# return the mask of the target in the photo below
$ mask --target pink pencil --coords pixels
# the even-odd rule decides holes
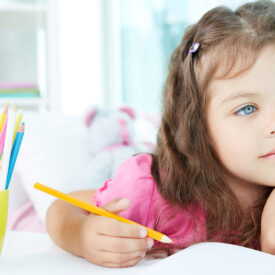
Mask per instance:
[[[0,135],[0,159],[3,151],[5,141],[6,133],[8,119],[8,115],[7,115],[4,126],[3,127],[2,131]]]

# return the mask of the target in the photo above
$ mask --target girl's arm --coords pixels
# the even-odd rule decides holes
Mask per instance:
[[[125,267],[132,266],[139,262],[149,248],[153,247],[153,239],[146,238],[147,232],[143,227],[124,223],[109,218],[96,215],[89,213],[82,209],[61,200],[56,200],[49,208],[47,213],[46,224],[48,232],[55,243],[64,249],[78,256],[85,258],[89,261],[96,264],[108,267]],[[117,214],[122,211],[127,209],[130,203],[128,199],[114,199],[101,207]],[[70,193],[74,196],[93,205],[92,197],[96,190],[86,190]]]
[[[266,203],[262,214],[261,227],[261,239],[260,239],[262,251],[275,255],[275,188],[274,188],[269,197]]]
[[[80,233],[80,229],[82,224],[86,219],[88,215],[88,212],[81,208],[77,207],[58,199],[52,203],[47,212],[46,223],[47,230],[50,236],[55,243],[64,249],[76,255],[81,256],[81,250],[80,252],[78,237]],[[84,201],[88,203],[92,203],[92,197],[96,190],[84,190],[71,193],[71,195]]]

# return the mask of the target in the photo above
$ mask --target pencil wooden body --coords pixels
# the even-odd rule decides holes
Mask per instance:
[[[39,183],[35,183],[34,187],[37,189],[47,193],[74,205],[82,208],[86,210],[95,214],[107,217],[112,218],[121,222],[142,226],[146,229],[148,233],[148,237],[150,237],[161,242],[173,243],[172,242],[166,235],[144,226],[125,218],[108,211],[103,209],[87,203],[70,195],[64,193],[49,187]]]
[[[11,107],[10,113],[8,115],[8,121],[5,140],[3,151],[1,171],[0,176],[0,189],[5,189],[7,176],[9,163],[10,159],[10,156],[12,148],[12,142],[14,129],[15,125],[16,115],[16,106],[14,103]]]
[[[20,109],[17,114],[16,119],[14,130],[13,136],[13,140],[12,144],[14,144],[15,138],[18,130],[20,126],[21,121],[23,117],[22,113],[22,109]]]
[[[5,122],[8,111],[8,104],[6,103],[3,111],[0,117],[0,132],[1,132]]]
[[[24,122],[19,128],[19,130],[16,136],[15,142],[12,149],[10,159],[8,170],[6,185],[5,189],[8,189],[13,172],[17,158],[21,144],[24,134]]]

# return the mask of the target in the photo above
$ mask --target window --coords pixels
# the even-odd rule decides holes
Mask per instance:
[[[225,5],[234,9],[246,1],[205,1],[201,0],[197,1],[167,0],[127,0],[109,1],[107,0],[103,9],[103,19],[108,18],[108,30],[105,32],[108,37],[105,41],[107,56],[105,60],[105,69],[108,66],[105,90],[106,98],[110,106],[115,105],[128,104],[139,109],[152,112],[159,112],[161,107],[161,96],[164,82],[166,77],[169,59],[173,49],[179,44],[184,32],[186,26],[196,22],[205,12],[214,7],[220,5]]]

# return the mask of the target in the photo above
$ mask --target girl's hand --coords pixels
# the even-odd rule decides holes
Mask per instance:
[[[145,255],[146,251],[152,247],[154,242],[151,238],[146,238],[147,233],[146,229],[140,226],[125,223],[109,218],[92,214],[89,214],[81,226],[79,236],[79,248],[80,254],[89,261],[95,264],[107,267],[129,267],[138,263]],[[128,208],[130,204],[129,199],[114,199],[101,207],[116,214]]]
[[[267,199],[265,206],[263,210],[261,222],[261,238],[260,243],[261,241],[261,247],[262,251],[270,253],[275,255],[275,187]]]

